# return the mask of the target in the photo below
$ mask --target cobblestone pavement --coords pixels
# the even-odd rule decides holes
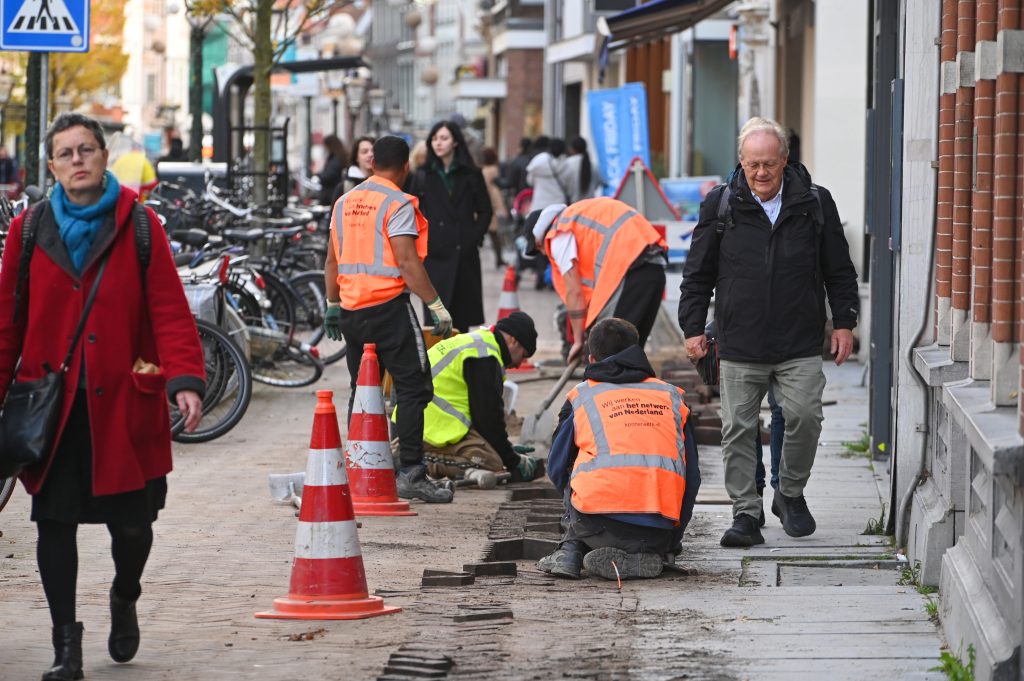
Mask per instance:
[[[866,392],[858,385],[860,366],[829,369],[825,431],[807,496],[820,528],[812,538],[789,539],[770,515],[763,546],[747,550],[722,550],[716,542],[730,521],[728,506],[713,503],[722,484],[719,449],[701,448],[706,489],[687,539],[681,562],[697,574],[670,573],[652,582],[626,582],[620,593],[613,583],[591,579],[567,583],[536,572],[533,560],[519,559],[517,577],[487,578],[465,587],[420,587],[423,569],[457,570],[484,557],[499,506],[510,497],[507,491],[460,490],[453,505],[417,506],[414,518],[365,518],[359,533],[369,585],[404,613],[356,622],[288,622],[252,618],[287,591],[296,519],[291,509],[269,500],[267,474],[304,470],[315,388],[334,388],[336,406],[346,404],[348,375],[343,366],[332,367],[319,386],[289,392],[258,387],[248,414],[236,430],[215,443],[177,448],[167,508],[161,515],[139,605],[143,636],[141,651],[131,664],[115,665],[106,654],[106,593],[112,574],[108,535],[103,527],[80,527],[79,619],[84,622],[86,679],[147,681],[161,679],[347,679],[406,678],[384,670],[409,656],[442,660],[440,678],[545,679],[560,677],[595,679],[939,679],[927,670],[936,664],[942,635],[925,613],[925,599],[911,586],[899,586],[887,538],[860,535],[868,519],[879,517],[881,479],[862,457],[847,458],[839,442],[858,438],[866,414]],[[34,561],[35,529],[28,521],[28,498],[20,489],[0,520],[0,680],[36,679],[50,663],[49,620]],[[525,310],[537,313],[542,355],[553,356],[559,347],[551,323],[554,294],[528,290],[528,280],[519,294]],[[551,388],[550,380],[522,384],[517,412],[523,416]],[[486,272],[489,303],[496,303],[500,272]],[[489,613],[482,620],[464,617],[467,610]]]

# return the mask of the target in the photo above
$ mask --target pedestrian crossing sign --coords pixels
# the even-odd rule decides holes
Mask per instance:
[[[69,52],[87,52],[89,48],[89,21],[90,9],[88,0],[0,0],[0,49],[16,51]]]

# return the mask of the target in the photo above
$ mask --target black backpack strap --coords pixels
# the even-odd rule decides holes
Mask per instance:
[[[149,216],[145,206],[138,202],[133,205],[133,213],[134,231],[137,254],[143,283],[145,283],[151,254],[151,229]]]
[[[18,266],[15,293],[15,303],[12,321],[16,323],[27,305],[26,290],[28,283],[30,265],[36,242],[36,233],[38,221],[48,202],[44,200],[27,208],[21,230],[21,251]]]
[[[721,184],[716,213],[717,220],[716,227],[717,234],[720,240],[726,229],[732,228],[734,224],[732,214],[730,203],[731,195],[731,189],[728,184]]]

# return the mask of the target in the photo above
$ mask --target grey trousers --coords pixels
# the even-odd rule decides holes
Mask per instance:
[[[820,356],[790,360],[776,364],[751,363],[722,360],[720,364],[720,389],[722,401],[722,440],[725,474],[725,487],[733,502],[733,517],[743,513],[757,518],[762,510],[762,502],[757,492],[755,478],[758,457],[754,445],[758,430],[760,405],[770,385],[783,413],[786,423],[779,478],[779,490],[788,497],[801,496],[808,480],[816,452],[823,419],[822,398],[825,380]]]

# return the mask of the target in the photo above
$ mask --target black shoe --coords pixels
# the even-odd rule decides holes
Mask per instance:
[[[610,580],[623,579],[652,578],[659,576],[663,570],[664,562],[660,554],[652,553],[628,553],[624,550],[613,547],[603,547],[592,550],[583,558],[583,565],[591,575]]]
[[[766,518],[764,510],[764,506],[763,495],[764,487],[760,487],[758,490],[758,495],[761,501],[761,507],[759,517],[758,519],[759,527],[763,528],[766,523]]]
[[[752,516],[742,513],[735,517],[732,527],[725,532],[720,541],[721,546],[726,547],[748,547],[765,542],[757,525],[758,520]]]
[[[448,503],[452,501],[454,494],[453,490],[427,479],[425,468],[421,466],[414,466],[400,471],[396,478],[397,493],[399,497],[407,499],[417,498],[429,503]]]
[[[75,681],[84,678],[82,648],[82,637],[84,628],[81,622],[74,623],[53,628],[52,639],[55,655],[53,666],[42,675],[42,681]]]
[[[137,600],[124,600],[117,596],[112,587],[110,595],[111,629],[108,641],[108,650],[111,657],[115,662],[122,663],[130,661],[135,655],[139,647],[140,635],[137,618],[136,605]]]
[[[572,579],[580,579],[583,560],[583,556],[580,551],[571,549],[559,548],[552,553],[538,560],[537,567],[540,571],[561,577]]]
[[[774,496],[772,506],[772,512],[782,520],[783,527],[786,534],[792,537],[801,537],[813,534],[816,529],[816,523],[807,506],[805,496],[789,497],[776,490]]]

